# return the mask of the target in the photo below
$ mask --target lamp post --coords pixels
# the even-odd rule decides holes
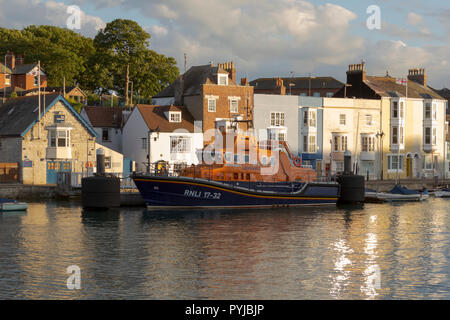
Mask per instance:
[[[376,137],[380,139],[379,147],[380,157],[381,169],[380,176],[380,180],[383,180],[383,151],[382,146],[383,146],[382,142],[383,140],[383,136],[385,135],[383,131],[381,131],[376,133]]]
[[[292,81],[293,79],[294,72],[292,71],[290,71],[291,79],[290,77],[289,91],[289,95],[291,95],[291,89],[293,85]]]

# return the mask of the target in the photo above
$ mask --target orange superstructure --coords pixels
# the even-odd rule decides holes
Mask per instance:
[[[205,147],[202,151],[202,164],[190,166],[180,171],[180,176],[207,179],[217,181],[253,181],[272,182],[301,181],[310,182],[316,180],[316,172],[310,168],[302,168],[300,158],[293,156],[289,149],[285,141],[257,141],[255,137],[229,132],[225,134],[222,132],[222,138],[215,137],[214,148]]]

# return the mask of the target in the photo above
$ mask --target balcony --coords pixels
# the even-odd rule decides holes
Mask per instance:
[[[46,158],[49,159],[72,159],[71,148],[72,147],[47,147],[46,150]]]

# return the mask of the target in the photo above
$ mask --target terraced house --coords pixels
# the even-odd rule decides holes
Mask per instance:
[[[173,83],[153,97],[152,103],[156,105],[170,105],[185,106],[192,116],[195,121],[202,121],[202,132],[206,132],[210,129],[226,129],[234,127],[244,131],[252,127],[253,101],[253,87],[249,86],[246,79],[242,79],[240,85],[236,81],[236,70],[233,62],[215,65],[212,63],[201,66],[193,66]],[[209,143],[213,140],[213,136],[209,137],[205,136],[205,144]]]
[[[407,78],[401,81],[388,75],[384,76],[367,76],[364,63],[349,66],[347,73],[347,83],[346,87],[337,92],[335,96],[342,96],[379,100],[381,104],[381,119],[380,130],[382,164],[381,175],[384,179],[409,178],[430,178],[435,176],[444,177],[446,172],[446,118],[447,100],[439,95],[427,85],[427,77],[425,69],[409,69]]]

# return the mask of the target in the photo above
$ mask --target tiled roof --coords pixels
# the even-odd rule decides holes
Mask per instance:
[[[297,77],[291,78],[287,77],[285,78],[281,78],[283,81],[283,85],[288,89],[291,82],[293,84],[292,88],[299,89],[308,89],[310,86],[310,79],[311,81],[311,88],[317,89],[321,88],[336,89],[342,88],[344,84],[332,77],[315,77],[311,78],[307,77]],[[277,78],[259,78],[249,82],[250,85],[255,87],[256,90],[268,90],[275,89],[277,82]]]
[[[137,107],[147,125],[149,129],[154,130],[158,128],[160,132],[172,132],[177,129],[185,129],[190,132],[194,132],[194,119],[186,107],[180,106],[165,106],[147,105],[139,104],[135,107]],[[165,113],[170,111],[180,111],[182,115],[182,122],[170,122],[166,117]]]
[[[0,63],[0,73],[5,73],[12,74],[12,73],[11,69],[5,66],[4,64]]]
[[[396,79],[388,76],[386,77],[366,76],[364,83],[368,86],[380,96],[385,97],[406,97],[406,86],[396,83]],[[408,90],[407,94],[408,98],[431,99],[444,99],[428,86],[424,86],[414,81],[408,80]]]
[[[14,69],[13,70],[13,74],[26,74],[35,68],[38,64],[36,63],[32,64],[24,64],[16,65]],[[43,71],[42,69],[41,67],[41,71]]]
[[[450,89],[446,88],[444,88],[440,90],[432,89],[442,97],[448,99],[450,99]]]
[[[186,73],[182,75],[184,83],[183,82],[184,88],[183,95],[185,96],[196,95],[200,94],[202,85],[208,83],[214,84],[217,83],[216,77],[217,73],[223,73],[227,74],[229,73],[222,68],[217,66],[207,65],[201,66],[194,66],[189,69]],[[174,97],[175,93],[174,86],[175,88],[175,82],[174,82],[153,97],[155,98],[170,97]],[[235,84],[229,79],[229,85],[237,85]]]
[[[107,127],[120,128],[122,127],[123,113],[124,108],[118,107],[109,107],[91,106],[87,106],[83,108],[86,113],[92,126],[95,127]]]
[[[39,102],[37,94],[32,96],[28,96],[10,99],[5,103],[0,106],[0,136],[20,136],[26,133],[27,130],[37,121],[39,113],[38,108]],[[97,135],[94,130],[88,125],[62,96],[58,94],[41,95],[41,118],[44,114],[46,109],[54,105],[56,102],[61,101],[93,136]]]

